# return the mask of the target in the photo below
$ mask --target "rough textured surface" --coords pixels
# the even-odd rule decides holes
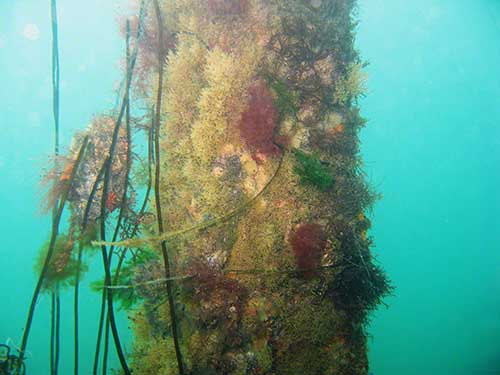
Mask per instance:
[[[373,263],[370,253],[369,220],[364,214],[375,197],[365,182],[358,153],[358,131],[364,124],[355,103],[362,90],[361,62],[353,46],[354,37],[353,0],[305,1],[165,0],[160,3],[167,35],[175,37],[175,47],[170,48],[166,61],[161,130],[162,178],[161,204],[165,213],[165,229],[172,231],[193,227],[199,228],[168,239],[174,274],[191,276],[176,283],[177,312],[179,316],[183,357],[190,374],[365,375],[368,370],[365,325],[368,315],[390,289],[383,272]],[[142,309],[134,319],[136,334],[133,355],[134,372],[140,374],[173,374],[177,372],[169,329],[168,312],[163,288],[149,288],[142,291]],[[149,265],[136,270],[136,279],[146,280],[162,275],[153,259]],[[155,70],[149,72],[149,96],[154,99],[157,88]]]

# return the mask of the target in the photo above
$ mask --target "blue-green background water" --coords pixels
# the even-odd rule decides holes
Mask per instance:
[[[360,0],[358,46],[364,58],[369,60],[369,95],[361,102],[363,113],[370,121],[362,136],[367,175],[385,198],[375,206],[372,233],[376,241],[376,255],[397,287],[396,296],[387,300],[390,309],[381,308],[372,318],[370,346],[371,371],[376,375],[423,375],[500,374],[500,2],[493,0]],[[40,246],[48,238],[49,218],[38,214],[38,185],[40,170],[47,162],[53,146],[51,107],[49,2],[37,0],[1,0],[0,8],[0,342],[10,338],[19,341],[35,279],[32,269],[33,260]],[[124,45],[115,21],[125,0],[59,0],[62,89],[61,96],[62,144],[68,146],[73,131],[83,128],[93,115],[114,106],[114,88],[120,77],[118,66]],[[39,304],[30,342],[29,375],[48,374],[48,297],[43,297]],[[85,290],[82,297],[82,374],[90,373],[99,297]],[[70,333],[64,338],[61,374],[71,374],[72,342]],[[63,330],[71,333],[71,292],[63,301]],[[28,24],[37,24],[39,35],[30,28]]]

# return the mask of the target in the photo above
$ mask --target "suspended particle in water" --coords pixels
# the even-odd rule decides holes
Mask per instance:
[[[40,31],[37,25],[35,24],[26,24],[23,30],[23,36],[27,39],[33,41],[37,41],[40,37]]]
[[[322,2],[322,0],[311,0],[311,6],[316,7],[314,8],[319,8],[321,6]]]

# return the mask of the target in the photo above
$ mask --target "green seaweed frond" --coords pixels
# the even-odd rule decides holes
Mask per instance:
[[[298,113],[299,109],[296,98],[293,92],[288,88],[286,84],[277,78],[270,75],[267,75],[265,78],[267,82],[272,90],[274,95],[274,103],[279,112],[279,117],[281,122],[287,115],[295,116]]]
[[[303,185],[312,186],[323,192],[328,191],[333,186],[334,180],[332,172],[330,167],[323,164],[317,155],[313,154],[308,154],[301,150],[295,149],[293,153],[294,154],[296,163],[293,171],[300,177],[300,181]]]
[[[113,278],[113,285],[131,285],[135,283],[135,277],[137,268],[144,265],[149,262],[159,260],[158,256],[155,252],[149,251],[140,251],[133,256],[127,259],[119,269],[114,270],[112,278]],[[120,303],[120,309],[127,311],[131,309],[131,308],[142,300],[136,288],[117,288],[113,290],[113,298]],[[90,286],[93,291],[100,293],[104,287],[105,283],[104,278],[91,282]]]

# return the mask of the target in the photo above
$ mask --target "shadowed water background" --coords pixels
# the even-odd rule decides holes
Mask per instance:
[[[500,3],[493,0],[428,0],[405,2],[394,0],[361,0],[359,13],[358,46],[364,59],[370,61],[367,99],[361,101],[362,112],[370,120],[362,135],[362,150],[369,179],[385,197],[374,206],[372,233],[376,243],[375,253],[397,288],[395,297],[387,299],[390,309],[381,307],[372,319],[370,347],[371,369],[374,375],[424,374],[439,375],[500,374],[500,194]],[[49,218],[38,214],[40,168],[47,164],[53,147],[50,68],[51,47],[49,2],[4,0],[0,4],[0,197],[0,343],[10,337],[15,344],[19,342],[35,280],[33,265],[38,250],[49,234]],[[119,62],[123,53],[123,39],[119,34],[116,19],[125,0],[80,2],[59,0],[61,78],[61,144],[67,147],[74,131],[85,127],[93,115],[114,107],[114,88],[120,77]],[[49,322],[49,297],[40,300],[29,344],[28,375],[48,374]],[[84,286],[81,305],[81,374],[91,373],[100,297]],[[63,347],[60,374],[72,374],[72,292],[68,290],[63,299]],[[87,282],[100,276],[100,265],[96,263],[97,271],[85,276]]]

